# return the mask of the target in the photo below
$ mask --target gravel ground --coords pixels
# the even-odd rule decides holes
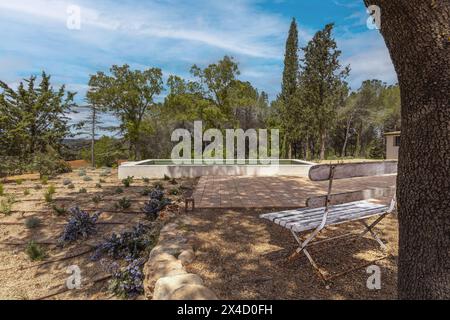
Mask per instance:
[[[100,177],[101,170],[92,170],[88,169],[86,174],[94,180],[86,182],[78,174],[78,170],[51,180],[38,191],[33,188],[41,183],[33,176],[24,176],[16,177],[24,180],[21,184],[13,183],[5,183],[5,193],[14,195],[16,202],[13,206],[13,214],[6,216],[0,213],[0,284],[0,299],[37,299],[65,289],[67,278],[71,275],[66,273],[68,266],[76,265],[80,267],[82,279],[82,288],[54,296],[49,299],[115,299],[108,290],[108,281],[103,281],[93,284],[92,281],[103,277],[107,274],[100,263],[90,261],[90,253],[58,262],[37,266],[40,262],[32,262],[25,252],[26,246],[31,240],[38,242],[45,242],[40,246],[46,251],[47,257],[41,262],[46,262],[65,257],[70,257],[86,251],[113,232],[119,233],[130,229],[139,222],[144,221],[145,216],[134,212],[140,212],[147,197],[142,197],[140,193],[146,185],[141,181],[137,181],[129,188],[124,188],[118,180],[116,169],[107,177]],[[115,203],[122,197],[127,197],[133,200],[132,207],[126,211],[101,214],[100,222],[119,223],[123,224],[103,224],[98,226],[98,234],[90,239],[62,249],[55,245],[67,221],[67,217],[57,217],[49,205],[43,201],[45,192],[51,183],[57,188],[54,197],[54,203],[60,207],[70,208],[76,205],[85,210],[89,209],[101,211],[112,210]],[[42,224],[39,228],[29,230],[24,225],[25,220],[32,216],[39,218]],[[65,179],[70,179],[76,188],[71,190],[62,184]],[[96,206],[91,199],[96,195],[103,197],[102,201]],[[124,190],[123,194],[118,195],[114,192],[119,185]],[[101,189],[95,187],[100,179],[104,180]],[[167,182],[163,182],[169,190],[176,187]],[[86,188],[88,192],[84,194],[77,192],[81,188]],[[23,195],[25,188],[31,192],[28,196]],[[155,181],[151,181],[148,186],[152,187]],[[172,197],[176,202],[180,197]]]
[[[377,231],[383,240],[388,243],[391,256],[374,264],[381,268],[382,290],[368,290],[367,281],[370,275],[365,268],[352,272],[333,280],[330,289],[326,289],[314,272],[306,257],[302,256],[289,263],[288,258],[295,249],[296,242],[287,230],[265,220],[259,219],[257,215],[272,211],[248,210],[203,210],[193,212],[193,223],[183,227],[190,233],[197,252],[197,260],[188,267],[189,271],[200,275],[205,281],[206,285],[210,288],[222,299],[291,299],[396,299],[396,292],[398,227],[395,215],[388,217],[377,227]],[[338,240],[313,247],[310,251],[318,264],[332,274],[358,266],[381,257],[384,255],[375,241],[369,238],[360,238],[356,241]],[[351,223],[334,227],[324,235],[335,235],[351,232],[358,232],[362,230],[360,224]]]

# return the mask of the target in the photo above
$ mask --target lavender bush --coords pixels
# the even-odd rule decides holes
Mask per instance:
[[[59,240],[60,245],[63,245],[71,243],[80,239],[86,239],[90,236],[96,233],[96,223],[99,217],[99,213],[95,213],[95,214],[91,216],[86,212],[81,210],[81,209],[77,207],[69,210],[71,216],[68,223],[65,228]]]

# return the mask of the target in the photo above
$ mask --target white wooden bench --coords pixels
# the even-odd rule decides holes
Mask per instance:
[[[362,163],[331,165],[320,165],[310,168],[309,177],[311,181],[324,181],[329,180],[328,192],[324,199],[308,199],[308,203],[324,202],[325,207],[312,208],[310,207],[302,209],[285,211],[266,214],[259,216],[291,231],[291,232],[299,246],[295,253],[290,257],[292,258],[302,253],[304,253],[321,278],[326,282],[337,276],[329,277],[320,269],[312,258],[307,248],[313,245],[355,235],[354,233],[349,233],[344,235],[313,242],[314,239],[327,227],[354,221],[361,222],[365,228],[363,232],[358,235],[362,237],[369,233],[379,244],[384,251],[387,247],[372,229],[383,220],[386,216],[394,211],[396,207],[396,200],[395,193],[389,206],[374,203],[366,200],[362,201],[356,201],[332,205],[330,200],[338,201],[349,197],[344,194],[337,195],[333,198],[332,191],[333,181],[336,179],[341,179],[391,174],[397,173],[397,162],[391,161],[384,162]],[[311,232],[303,241],[299,235],[306,232]],[[366,219],[379,217],[369,225],[366,221]],[[359,194],[354,192],[350,194],[353,197]],[[345,272],[338,274],[341,275],[347,273]]]

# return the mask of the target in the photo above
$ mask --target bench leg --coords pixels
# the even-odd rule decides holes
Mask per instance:
[[[370,225],[368,225],[365,221],[361,221],[361,222],[365,227],[366,228],[365,231],[359,236],[363,237],[368,233],[370,233],[373,238],[378,242],[380,246],[383,251],[387,251],[388,249],[386,245],[383,242],[373,230],[373,228],[385,218],[388,214],[389,213],[386,213],[382,215]]]
[[[326,286],[328,282],[327,277],[327,273],[321,270],[321,269],[316,263],[313,259],[308,251],[304,247],[303,252],[308,259],[310,263],[313,267],[318,275],[324,283]]]
[[[316,272],[316,273],[327,287],[327,289],[331,280],[342,276],[351,272],[365,267],[377,261],[382,260],[390,256],[386,255],[376,260],[372,261],[360,266],[350,269],[328,277],[328,272],[322,270],[317,264],[311,256],[307,249],[307,247],[326,242],[334,239],[345,238],[353,234],[349,234],[315,242],[311,241],[320,233],[321,229],[317,229],[304,241],[302,241],[295,231],[291,231],[294,238],[299,245],[298,249],[288,258],[291,262],[294,258],[298,258],[302,251]],[[379,217],[376,221],[369,225],[364,221],[360,222],[365,226],[365,230],[358,236],[362,237],[369,233],[379,244],[383,251],[387,251],[387,247],[373,230],[373,228],[385,218],[389,213],[385,213]]]
[[[326,272],[323,272],[311,256],[307,249],[309,242],[313,240],[319,232],[315,232],[311,235],[310,235],[306,241],[301,241],[301,240],[297,234],[293,231],[291,231],[292,234],[296,241],[299,245],[299,248],[289,257],[289,261],[291,261],[295,258],[296,258],[303,252],[304,256],[305,255],[312,266],[325,285],[327,284]]]

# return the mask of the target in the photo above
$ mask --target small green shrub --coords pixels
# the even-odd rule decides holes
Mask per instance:
[[[130,199],[129,199],[126,197],[122,198],[115,204],[115,206],[116,210],[123,209],[121,210],[126,210],[130,208],[132,204]]]
[[[25,189],[23,193],[24,195],[25,196],[31,195],[30,194],[30,190],[29,189]]]
[[[83,188],[82,187],[79,191],[80,194],[86,194],[87,193],[87,189]]]
[[[149,196],[150,192],[151,194],[152,189],[148,188],[150,187],[146,187],[139,193],[143,196]]]
[[[52,195],[56,193],[56,189],[54,185],[50,185],[47,189],[47,193]]]
[[[67,215],[68,211],[63,207],[58,207],[57,205],[53,205],[52,208],[53,209],[55,214],[58,216],[63,216]]]
[[[12,211],[12,207],[15,202],[15,198],[12,196],[8,196],[7,199],[2,199],[0,202],[0,212],[5,215],[11,215]]]
[[[27,245],[26,252],[28,256],[29,256],[32,261],[40,261],[45,259],[46,258],[46,254],[43,248],[42,248],[37,244],[33,241],[32,241]]]
[[[68,186],[73,183],[72,182],[70,179],[69,179],[65,179],[64,178],[63,183],[64,186]]]
[[[142,178],[142,179],[145,184],[149,184],[150,183],[150,179],[148,178]]]
[[[86,171],[83,169],[82,169],[78,172],[78,176],[82,177],[86,176]]]
[[[56,189],[54,185],[50,185],[47,189],[47,191],[44,195],[44,199],[46,203],[52,203],[53,201],[53,196],[56,192]]]
[[[92,200],[93,201],[95,205],[97,205],[102,201],[102,197],[98,195],[97,195],[93,197]]]
[[[111,173],[111,169],[107,168],[106,168],[100,173],[100,177],[106,177],[110,175]]]
[[[3,196],[4,194],[4,188],[3,184],[0,183],[0,196]]]
[[[153,185],[153,187],[159,189],[164,190],[164,185],[160,182],[155,182]]]
[[[120,194],[124,193],[124,190],[122,188],[118,187],[116,188],[114,193],[116,194]]]
[[[22,179],[18,179],[14,182],[18,185],[22,185],[23,184],[23,180]]]
[[[89,182],[93,180],[91,177],[87,176],[86,175],[83,179],[83,181],[88,182]]]
[[[44,195],[44,199],[46,203],[52,203],[53,201],[53,194],[51,193],[46,192]]]
[[[97,183],[95,187],[98,189],[101,189],[102,187],[103,186],[99,183]]]
[[[135,177],[132,177],[128,176],[127,178],[122,180],[122,184],[127,188],[128,188],[132,185],[134,178]]]
[[[41,180],[42,185],[47,185],[48,183],[49,177],[47,176],[43,176],[42,175]]]
[[[25,227],[28,229],[35,229],[41,226],[41,220],[39,218],[35,217],[30,217],[25,220]]]

